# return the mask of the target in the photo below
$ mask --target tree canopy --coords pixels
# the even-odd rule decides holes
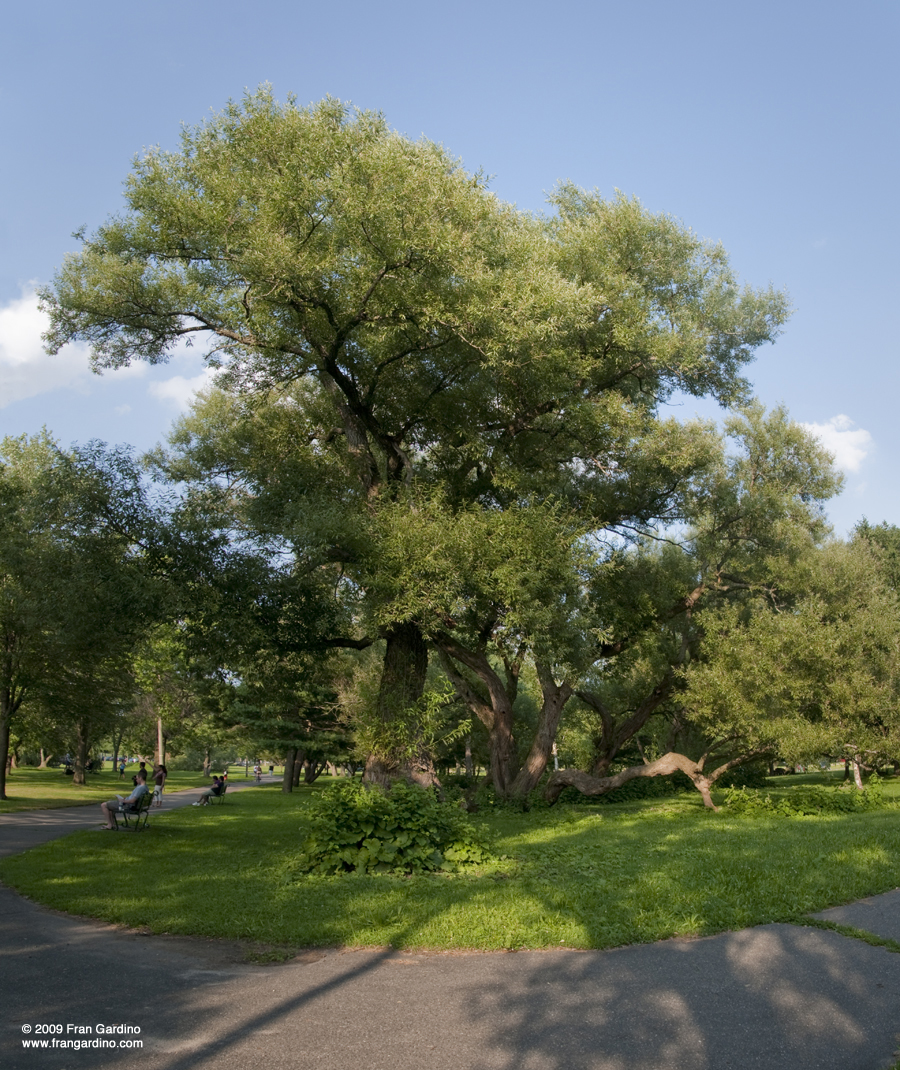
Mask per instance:
[[[263,533],[288,555],[294,579],[325,574],[353,612],[333,614],[322,644],[383,642],[383,671],[374,709],[386,722],[416,704],[424,688],[429,644],[442,634],[458,644],[444,606],[423,604],[423,582],[452,531],[458,547],[436,564],[442,591],[466,546],[495,540],[506,566],[479,570],[480,592],[459,595],[501,608],[491,624],[525,614],[549,636],[582,551],[566,532],[591,537],[687,520],[695,507],[698,483],[719,449],[708,427],[661,418],[660,405],[677,390],[733,404],[748,397],[743,371],[758,346],[775,338],[789,311],[783,293],[740,286],[721,247],[702,241],[674,218],[647,212],[637,200],[560,186],[545,215],[522,212],[491,195],[481,174],[470,174],[440,146],[393,133],[383,118],[329,99],[304,109],[261,88],[200,126],[184,129],[179,151],[152,150],[136,162],[125,186],[126,209],[83,240],[42,296],[51,324],[46,341],[51,352],[76,339],[90,343],[95,369],[163,360],[184,340],[202,345],[221,386],[178,431],[167,464],[171,479],[193,478],[195,496],[225,499],[239,486],[242,532]],[[395,776],[402,760],[388,753],[371,756],[371,779]],[[561,555],[544,549],[572,547],[560,587]],[[547,664],[546,691],[563,700]]]

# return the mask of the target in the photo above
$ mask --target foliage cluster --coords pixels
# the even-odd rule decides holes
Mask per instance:
[[[560,802],[575,804],[605,805],[649,799],[671,797],[679,794],[686,790],[693,790],[688,780],[680,775],[666,777],[636,778],[604,795],[596,796],[585,796],[573,787],[566,788],[559,797]]]
[[[454,806],[439,801],[432,791],[398,781],[388,793],[377,788],[367,789],[357,782],[346,782],[321,795],[315,800],[310,832],[304,843],[298,867],[301,872],[318,874],[357,873],[421,873],[437,871],[454,872],[462,865],[485,862],[491,856],[483,834]]]
[[[883,786],[878,774],[873,774],[864,790],[860,791],[853,787],[844,787],[832,789],[816,785],[804,785],[794,788],[787,794],[771,793],[745,787],[731,787],[726,791],[725,804],[730,812],[741,814],[794,817],[835,813],[853,813],[879,809],[884,805]]]

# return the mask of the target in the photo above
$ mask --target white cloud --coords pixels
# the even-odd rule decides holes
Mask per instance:
[[[834,458],[836,466],[844,472],[857,472],[875,444],[869,432],[863,429],[854,429],[854,422],[843,413],[833,417],[826,424],[804,423],[803,427],[815,436]]]
[[[33,290],[28,290],[19,298],[0,308],[0,407],[58,388],[85,389],[91,375],[88,359],[88,347],[79,344],[65,347],[56,357],[44,353],[41,335],[47,328],[47,317],[38,309],[38,299]]]
[[[185,411],[189,406],[198,392],[205,388],[212,380],[215,373],[212,369],[207,368],[198,375],[189,378],[182,376],[175,376],[164,381],[151,383],[148,391],[157,399],[171,403],[180,411]]]

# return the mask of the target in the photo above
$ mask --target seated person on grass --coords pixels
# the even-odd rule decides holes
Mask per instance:
[[[125,809],[132,810],[136,809],[141,797],[148,792],[145,780],[145,773],[139,771],[136,777],[136,785],[130,795],[124,799],[120,797],[101,803],[101,810],[106,821],[104,829],[113,831],[116,827],[114,813]]]
[[[213,776],[213,785],[202,793],[198,800],[191,805],[197,806],[208,805],[211,797],[221,795],[225,788],[225,781],[217,776]]]

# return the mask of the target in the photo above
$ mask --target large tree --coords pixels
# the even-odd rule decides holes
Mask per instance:
[[[416,488],[438,486],[452,508],[505,509],[531,495],[555,496],[589,514],[595,530],[668,515],[681,484],[706,454],[701,438],[657,418],[658,405],[676,389],[733,402],[747,387],[739,373],[758,345],[773,338],[787,313],[783,295],[739,288],[721,248],[704,243],[673,219],[648,213],[636,202],[562,187],[545,219],[503,204],[438,145],[399,137],[377,114],[353,113],[334,99],[304,110],[260,90],[197,128],[184,130],[180,152],[151,151],[136,163],[126,187],[126,211],[86,238],[42,296],[50,317],[49,350],[78,339],[91,344],[95,369],[165,359],[179,342],[203,339],[209,363],[224,370],[223,384],[245,398],[269,396],[290,410],[293,471],[304,469],[289,499],[303,527],[302,506],[327,512],[313,547],[295,546],[295,553],[343,568],[364,595],[375,594],[387,567],[366,534],[382,511],[411,516]],[[427,666],[427,639],[413,609],[398,607],[392,616],[372,612],[385,651],[375,714],[388,722],[422,696]],[[372,780],[397,775],[398,756],[381,753],[368,762]]]

